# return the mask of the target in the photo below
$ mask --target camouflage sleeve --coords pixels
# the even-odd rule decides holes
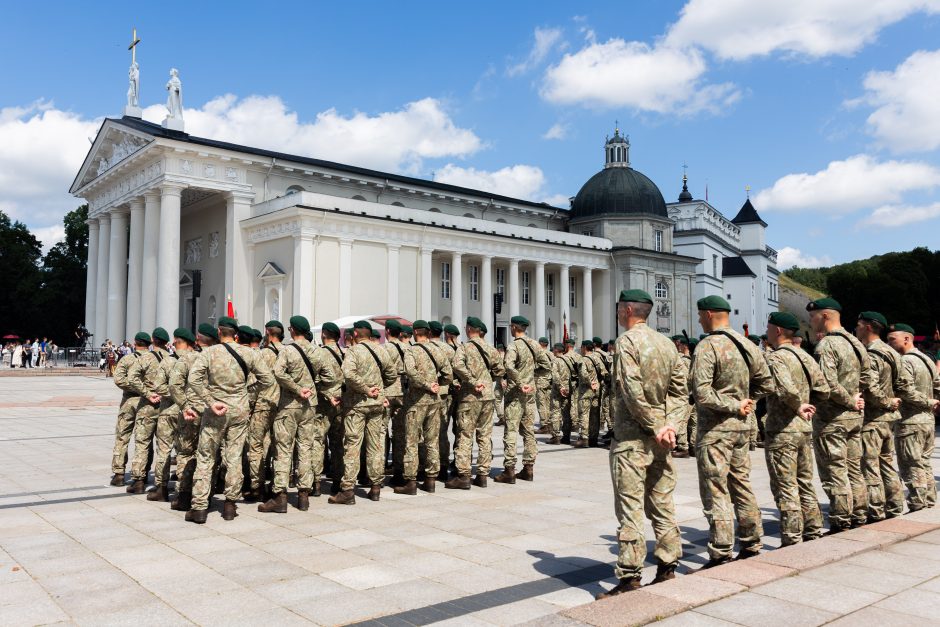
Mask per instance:
[[[618,355],[617,371],[615,377],[618,396],[632,419],[645,431],[651,433],[656,433],[663,425],[657,421],[647,400],[642,384],[643,374],[639,365],[638,352],[633,342],[625,341]]]
[[[296,349],[287,350],[287,344],[278,355],[273,370],[273,378],[281,388],[289,392],[295,396],[300,397],[302,388],[297,383],[291,373],[293,369],[292,358],[298,360],[301,358],[296,353]]]
[[[429,393],[433,393],[431,386],[437,382],[436,376],[429,374],[430,371],[423,371],[418,368],[417,362],[416,351],[421,349],[413,347],[405,351],[405,372],[408,377],[410,387],[417,388]]]
[[[208,377],[208,354],[205,350],[194,362],[190,368],[189,374],[187,379],[189,392],[188,397],[188,403],[192,409],[201,414],[212,401],[206,389]]]
[[[521,384],[521,380],[520,373],[517,367],[518,354],[516,348],[516,342],[511,342],[509,346],[506,349],[504,358],[505,378],[515,384]]]
[[[505,375],[505,369],[503,361],[500,358],[498,351],[492,346],[486,346],[486,349],[489,354],[489,356],[491,367],[490,374],[495,382],[497,380]]]
[[[365,395],[369,392],[370,386],[358,372],[365,370],[359,362],[360,354],[354,347],[346,352],[346,358],[344,359],[342,368],[346,384],[349,391]]]
[[[801,386],[798,386],[791,376],[790,368],[783,350],[769,354],[767,361],[776,386],[776,395],[784,406],[788,408],[793,414],[797,413],[802,402],[800,394]]]
[[[866,403],[866,409],[870,403],[871,408],[886,410],[890,410],[892,405],[890,392],[891,388],[880,383],[883,379],[891,380],[891,374],[889,365],[882,356],[878,355],[871,351],[869,355],[867,371],[868,375],[867,379],[870,384],[867,389],[861,388],[865,391]]]
[[[381,370],[381,374],[383,385],[386,388],[394,384],[398,380],[399,376],[395,362],[386,355],[383,350],[382,358],[379,359],[382,366]]]
[[[899,356],[891,355],[895,360],[896,367],[898,374],[898,379],[895,383],[895,392],[900,399],[904,402],[917,407],[929,406],[929,402],[924,393],[919,390],[915,384],[915,379],[912,371],[905,367],[903,359]]]
[[[677,355],[674,361],[666,396],[666,425],[675,429],[685,416],[688,409],[688,368],[683,359]]]
[[[817,344],[816,349],[817,360],[826,382],[830,390],[829,401],[846,408],[853,409],[855,408],[854,396],[844,388],[839,380],[838,373],[838,365],[837,355],[830,342],[824,341]],[[830,338],[824,338],[825,341]]]
[[[115,369],[113,377],[116,385],[125,392],[134,393],[133,389],[130,385],[128,378],[128,372],[132,360],[138,359],[131,354],[126,356],[119,361]]]
[[[561,389],[568,389],[568,374],[566,366],[561,358],[554,359],[552,371],[552,381],[555,386]]]
[[[250,358],[248,363],[250,372],[254,374],[258,385],[263,389],[275,384],[277,382],[272,372],[268,367],[263,357],[259,351],[253,350],[249,352]]]
[[[185,359],[179,358],[176,362],[170,372],[168,380],[168,386],[170,395],[174,403],[179,407],[185,407],[187,400],[185,391],[187,376],[189,368],[188,364]]]
[[[544,370],[551,370],[552,367],[551,358],[549,355],[549,351],[545,350],[536,350],[537,360],[535,366],[536,368],[540,368]],[[605,370],[606,373],[606,367]]]
[[[709,410],[724,414],[736,414],[740,408],[741,402],[733,397],[722,394],[715,389],[713,384],[718,358],[714,346],[710,343],[704,347],[700,344],[696,352],[692,368],[692,377],[691,390],[697,404]]]
[[[861,355],[861,367],[859,379],[859,390],[863,392],[877,381],[871,377],[873,375],[870,364],[871,358],[864,346],[852,335],[851,339],[857,342],[857,346]]]
[[[143,364],[141,363],[144,357],[137,357],[130,365],[127,374],[127,383],[129,391],[142,396],[147,394]],[[123,358],[127,359],[128,357]]]
[[[454,373],[453,369],[452,358],[449,354],[449,350],[445,348],[440,351],[441,359],[441,383],[444,385],[448,385],[454,381]]]
[[[749,387],[749,396],[756,400],[767,396],[775,392],[775,384],[766,360],[760,350],[752,345],[750,347],[752,358],[751,380]]]
[[[341,395],[342,382],[337,375],[333,365],[327,360],[332,360],[332,357],[325,352],[329,349],[322,349],[317,351],[318,358],[315,362],[315,379],[318,390],[323,397],[327,399],[334,398],[339,398]]]
[[[470,387],[474,387],[478,382],[473,379],[468,363],[468,357],[466,348],[467,344],[461,344],[456,351],[453,362],[453,375],[462,382]]]
[[[830,394],[830,388],[821,370],[816,362],[811,359],[800,359],[806,367],[810,374],[811,380],[811,392],[810,396],[811,402],[817,403],[827,400]]]
[[[163,397],[168,396],[169,394],[168,382],[170,373],[177,360],[167,356],[157,367],[154,379],[156,393]]]

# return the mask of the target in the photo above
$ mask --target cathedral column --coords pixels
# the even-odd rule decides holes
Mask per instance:
[[[560,308],[563,326],[560,330],[560,336],[563,340],[566,326],[570,338],[571,324],[569,283],[569,266],[562,264],[559,268],[559,286]]]
[[[144,248],[144,223],[145,217],[144,200],[138,197],[130,200],[130,237],[128,251],[127,301],[125,335],[125,339],[131,339],[141,327],[142,276]]]
[[[608,268],[600,272],[602,283],[602,290],[603,308],[600,322],[602,330],[602,341],[612,337],[615,338],[619,335],[618,330],[615,326],[616,322],[616,299],[612,294],[612,273]],[[613,333],[613,335],[607,334]]]
[[[108,281],[110,245],[110,214],[105,212],[98,216],[99,227],[97,273],[95,296],[96,294],[95,322],[96,344],[100,345],[107,339],[107,335]]]
[[[139,329],[150,333],[156,324],[157,283],[159,254],[161,201],[159,193],[154,191],[144,194],[144,232],[143,253],[141,275],[141,293]]]
[[[349,239],[341,239],[339,242],[339,317],[343,317],[351,315],[351,292],[352,270],[352,246],[353,240]]]
[[[535,320],[535,331],[532,335],[536,338],[547,334],[546,324],[545,285],[545,263],[541,261],[535,263],[535,296],[534,300]]]
[[[400,263],[399,259],[400,245],[396,244],[387,244],[387,313],[392,314],[399,314],[399,277]]]
[[[98,265],[99,225],[98,220],[93,218],[86,221],[89,231],[87,254],[85,316],[84,324],[89,333],[95,335],[94,339],[97,340],[97,331],[95,327],[96,307],[96,293]]]
[[[252,271],[248,266],[247,242],[241,227],[241,221],[250,217],[250,208],[254,195],[230,191],[226,196],[225,280],[225,294],[231,296],[236,315],[243,319],[246,323],[250,323],[252,296],[252,281],[254,277]]]
[[[158,258],[156,323],[170,332],[179,326],[179,306],[180,292],[179,288],[180,270],[180,215],[182,186],[167,184],[161,187]]]
[[[430,320],[432,316],[432,296],[433,292],[432,287],[432,257],[433,249],[422,247],[420,250],[421,259],[420,264],[421,277],[420,308],[420,314],[424,320]]]
[[[510,318],[514,316],[518,316],[520,312],[520,298],[519,275],[519,259],[514,258],[509,260],[508,277],[508,295],[509,301],[508,305]]]
[[[304,316],[313,319],[313,303],[314,283],[304,277],[311,277],[316,278],[315,257],[315,242],[314,235],[310,233],[300,233],[294,236],[294,264],[292,276],[292,314]],[[289,317],[281,302],[281,317]]]
[[[492,267],[492,256],[485,255],[481,257],[480,274],[480,292],[481,312],[479,317],[487,326],[492,331],[489,335],[491,343],[495,344],[496,331],[493,308]]]
[[[592,269],[587,267],[583,269],[583,286],[582,290],[583,298],[582,310],[583,314],[582,329],[583,339],[592,339],[593,335],[593,300]]]
[[[451,322],[459,328],[463,323],[463,311],[462,307],[463,303],[462,272],[462,253],[458,252],[452,252],[451,273]]]
[[[127,283],[128,223],[128,213],[122,208],[111,210],[110,248],[109,257],[108,288],[108,310],[107,335],[117,343],[129,338],[125,336],[126,329]]]

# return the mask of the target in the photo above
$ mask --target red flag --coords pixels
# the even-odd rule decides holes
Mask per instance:
[[[566,317],[567,316],[563,315],[563,342],[566,343],[569,338],[568,331],[568,329],[566,321]]]
[[[235,319],[235,313],[233,304],[231,299],[231,295],[228,295],[227,302],[227,316]]]
[[[746,323],[743,324],[744,335],[747,336],[749,335],[749,325]]]

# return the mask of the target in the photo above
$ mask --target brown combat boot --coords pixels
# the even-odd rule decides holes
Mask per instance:
[[[551,433],[551,431],[550,426],[546,425],[542,425],[539,429],[535,431],[535,434],[547,434]]]
[[[641,577],[638,576],[634,577],[621,579],[617,586],[607,592],[598,594],[595,598],[599,600],[619,595],[631,591],[637,590],[641,588]]]
[[[305,489],[299,489],[297,497],[297,509],[301,511],[309,511],[309,490]]]
[[[760,555],[760,550],[742,549],[734,559],[737,561],[742,560],[748,559]]]
[[[675,579],[676,562],[671,564],[658,564],[656,575],[650,585],[664,582],[670,580]]]
[[[190,510],[186,513],[185,517],[185,521],[194,523],[199,524],[205,524],[207,517],[208,510]]]
[[[179,492],[171,503],[170,508],[176,511],[189,511],[191,507],[192,496],[191,492]]]
[[[169,500],[168,492],[168,488],[165,486],[156,486],[154,490],[150,491],[147,495],[147,501],[159,501],[164,502]]]
[[[310,495],[314,497],[320,497],[322,493],[321,488],[320,480],[318,478],[314,483],[311,494]]]
[[[518,479],[528,481],[534,481],[534,463],[523,464],[523,470],[515,476]]]
[[[471,490],[471,480],[469,475],[459,475],[445,482],[445,488],[450,489],[454,489]]]
[[[124,473],[115,473],[112,477],[110,481],[110,485],[118,487],[124,485]]]
[[[732,556],[723,556],[718,558],[710,558],[708,562],[702,566],[699,570],[704,570],[713,568],[728,563],[732,561]]]
[[[264,513],[287,513],[287,497],[286,492],[281,492],[276,494],[268,501],[258,505],[258,511]]]
[[[354,505],[356,502],[354,489],[349,489],[347,490],[342,490],[335,495],[330,497],[328,501],[331,504]]]
[[[337,495],[340,491],[340,481],[337,479],[333,479],[331,482],[331,487],[330,492],[331,496]]]
[[[394,494],[416,495],[417,491],[417,482],[414,480],[406,480],[402,485],[394,487]]]
[[[130,494],[144,494],[145,492],[146,484],[144,480],[135,480],[127,487],[126,492]]]
[[[579,438],[572,446],[575,448],[587,448],[589,447],[588,440],[584,438]]]
[[[547,444],[553,445],[557,445],[562,443],[560,436],[556,435],[555,435],[547,441]]]
[[[247,492],[248,493],[243,492],[243,498],[246,503],[255,503],[263,501],[263,495],[260,489],[256,490],[251,490]]]
[[[436,488],[436,479],[429,477],[423,483],[420,487],[423,491],[430,493],[434,493]]]
[[[505,420],[504,418],[500,418],[494,425],[495,426],[505,426],[506,424]]]
[[[381,484],[373,484],[370,489],[368,497],[371,501],[380,501],[381,488],[382,488]]]
[[[674,458],[689,458],[690,456],[689,451],[683,450],[675,450],[670,454]]]
[[[483,488],[487,488],[487,482],[488,474],[480,474],[478,473],[473,480],[473,485],[477,487]]]
[[[494,480],[498,483],[515,484],[516,479],[515,475],[515,471],[514,467],[505,467],[503,472],[495,477],[494,476]]]
[[[228,521],[234,520],[237,515],[237,507],[235,501],[226,500],[223,505],[222,515],[222,519]]]

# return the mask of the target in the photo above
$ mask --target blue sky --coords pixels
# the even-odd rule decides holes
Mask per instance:
[[[66,190],[102,117],[119,115],[124,103],[131,27],[139,28],[142,103],[147,119],[161,120],[169,67],[180,68],[188,132],[449,181],[561,204],[603,165],[601,146],[617,120],[631,139],[633,165],[656,182],[669,202],[679,194],[683,163],[687,163],[692,194],[708,199],[730,219],[744,201],[746,184],[785,263],[839,262],[919,245],[933,246],[940,220],[940,116],[934,102],[940,101],[940,0],[797,0],[757,3],[742,0],[638,1],[628,2],[479,2],[456,7],[437,2],[383,3],[165,3],[141,12],[121,3],[86,5],[48,3],[9,10],[0,30],[0,55],[8,60],[0,103],[0,208],[34,228],[49,243],[60,233],[60,216],[76,204]]]

